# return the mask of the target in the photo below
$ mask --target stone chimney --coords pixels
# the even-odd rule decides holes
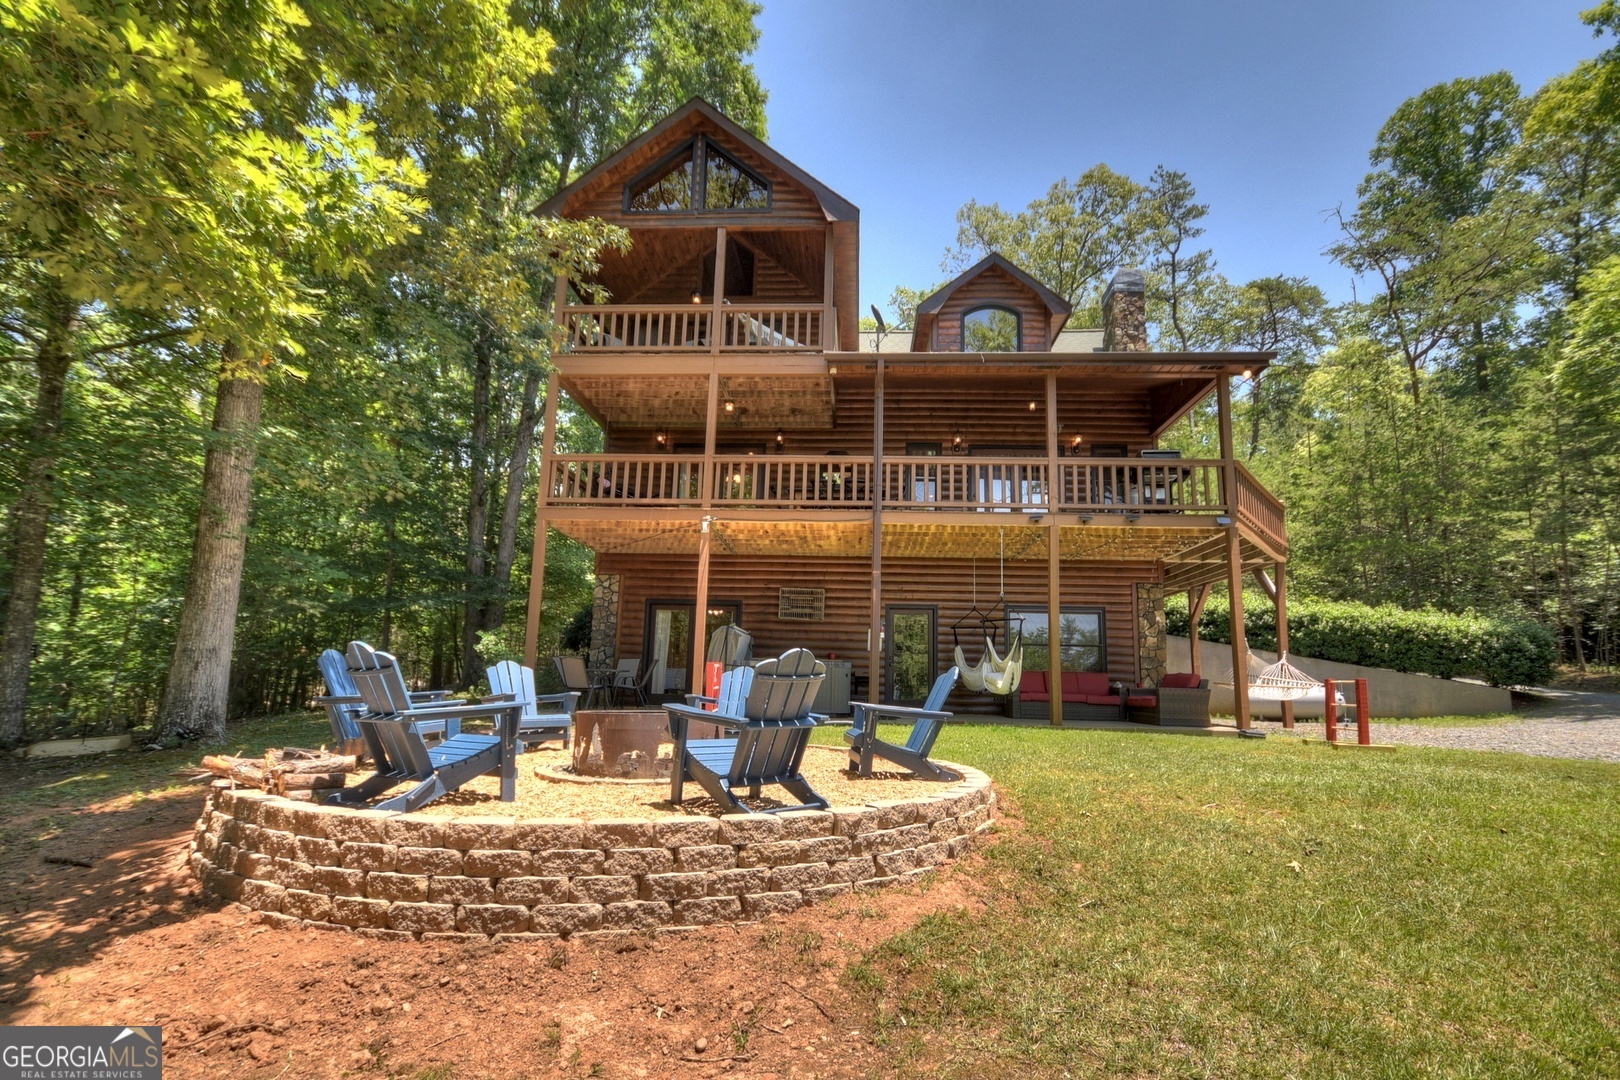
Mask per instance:
[[[1102,302],[1103,324],[1103,352],[1149,352],[1145,310],[1145,275],[1141,269],[1125,269],[1116,273],[1104,294]]]

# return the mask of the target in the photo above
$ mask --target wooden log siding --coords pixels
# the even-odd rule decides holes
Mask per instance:
[[[723,554],[717,545],[710,561],[710,602],[741,602],[743,625],[754,634],[756,656],[776,655],[793,646],[807,647],[822,659],[834,652],[864,677],[869,668],[866,641],[870,617],[871,565],[867,558],[743,557]],[[1104,608],[1109,674],[1134,683],[1139,678],[1135,583],[1160,580],[1153,562],[1064,562],[1062,569],[1062,604]],[[642,656],[648,601],[692,600],[698,562],[691,556],[622,552],[597,556],[597,574],[621,576],[618,653],[625,658]],[[936,663],[940,672],[954,662],[950,625],[966,615],[973,604],[973,564],[970,560],[885,558],[883,565],[883,603],[938,605],[940,639]],[[1006,560],[1006,594],[1010,605],[1043,611],[1047,605],[1047,564],[1043,544],[1032,556]],[[825,590],[825,619],[819,623],[777,619],[779,588],[813,587]],[[1001,571],[996,558],[977,561],[979,608],[993,607],[1001,587]],[[950,696],[950,708],[966,712],[999,712],[1001,699],[959,689]],[[964,649],[975,658],[979,653],[964,635]]]
[[[1039,379],[1011,379],[1000,382],[907,379],[890,373],[886,385],[885,456],[905,456],[909,444],[921,442],[941,445],[948,453],[953,435],[960,432],[967,447],[1024,445],[1037,459],[1045,455],[1044,389]],[[1077,434],[1082,440],[1079,454],[1088,456],[1093,445],[1121,446],[1129,456],[1154,446],[1151,408],[1146,392],[1122,386],[1059,383],[1059,444],[1066,458],[1074,453],[1072,441]],[[818,429],[783,428],[785,454],[816,455],[838,450],[856,457],[870,457],[873,435],[872,386],[870,380],[836,378],[836,406],[831,427]],[[655,447],[653,428],[612,426],[605,432],[603,449],[609,453],[648,453]],[[747,427],[748,417],[721,420],[721,442],[773,443],[776,428]],[[702,427],[667,429],[667,446],[701,443]],[[739,403],[747,407],[746,394],[739,393]],[[1037,401],[1038,410],[1029,411],[1028,402]]]
[[[996,267],[991,267],[971,281],[964,283],[946,302],[937,314],[933,336],[933,350],[943,352],[960,351],[962,347],[962,330],[963,316],[972,309],[991,304],[1008,308],[1019,314],[1021,335],[1020,351],[1041,352],[1048,348],[1048,311],[1045,305],[1026,287]]]

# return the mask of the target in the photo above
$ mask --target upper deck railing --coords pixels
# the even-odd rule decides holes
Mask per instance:
[[[1055,482],[1047,459],[1020,457],[885,457],[878,471],[870,458],[834,455],[718,455],[713,459],[708,504],[716,507],[811,510],[871,509],[875,478],[881,471],[883,506],[898,511],[1033,512],[1056,510],[1083,513],[1121,513],[1138,516],[1223,515],[1231,510],[1222,495],[1223,462],[1216,460],[1065,459],[1059,462]],[[706,459],[695,455],[632,455],[590,454],[552,456],[547,497],[551,505],[587,507],[701,507]],[[1282,545],[1287,539],[1282,505],[1239,464],[1236,515],[1244,524]]]
[[[758,304],[736,305],[727,303],[717,308],[707,304],[627,305],[570,305],[564,308],[565,342],[577,353],[638,352],[681,352],[704,353],[716,351],[767,352],[823,351],[835,337],[825,306],[818,304]],[[718,324],[718,344],[713,331]]]

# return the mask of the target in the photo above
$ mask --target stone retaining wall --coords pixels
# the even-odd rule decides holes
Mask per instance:
[[[272,923],[344,929],[380,938],[529,939],[743,921],[794,910],[807,903],[916,878],[968,850],[975,836],[991,828],[994,799],[988,776],[976,770],[951,765],[966,778],[922,799],[770,815],[609,820],[478,818],[453,819],[309,805],[216,781],[197,824],[190,865],[207,890],[255,910]]]

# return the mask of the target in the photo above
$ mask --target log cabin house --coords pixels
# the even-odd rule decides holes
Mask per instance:
[[[604,218],[629,230],[632,247],[606,257],[595,280],[610,302],[592,303],[565,280],[557,282],[556,319],[562,339],[546,397],[526,659],[535,657],[548,528],[570,536],[596,552],[593,659],[638,658],[658,689],[673,693],[699,684],[708,632],[719,622],[740,622],[754,635],[756,655],[804,645],[821,657],[849,662],[855,693],[900,703],[920,699],[936,673],[951,664],[958,635],[970,657],[982,652],[980,612],[1023,626],[1028,667],[1100,671],[1127,685],[1165,673],[1164,594],[1184,590],[1198,610],[1214,582],[1230,584],[1238,614],[1237,686],[1247,684],[1241,626],[1241,579],[1253,572],[1275,600],[1286,647],[1285,509],[1232,454],[1231,380],[1263,369],[1272,354],[1150,352],[1141,272],[1122,271],[1107,289],[1102,329],[1068,329],[1070,305],[1024,271],[994,253],[925,300],[910,332],[862,333],[858,323],[859,209],[701,100],[691,101],[583,175],[540,208],[543,215]],[[1157,449],[1160,436],[1211,393],[1219,401],[1220,459],[1182,460]],[[565,453],[555,445],[559,391],[602,427],[602,453]],[[958,687],[949,706],[958,712],[1001,712],[1005,702]],[[1040,709],[1061,723],[1061,694]],[[1056,624],[1062,648],[1038,648]],[[1239,726],[1248,726],[1248,695],[1239,694]]]

